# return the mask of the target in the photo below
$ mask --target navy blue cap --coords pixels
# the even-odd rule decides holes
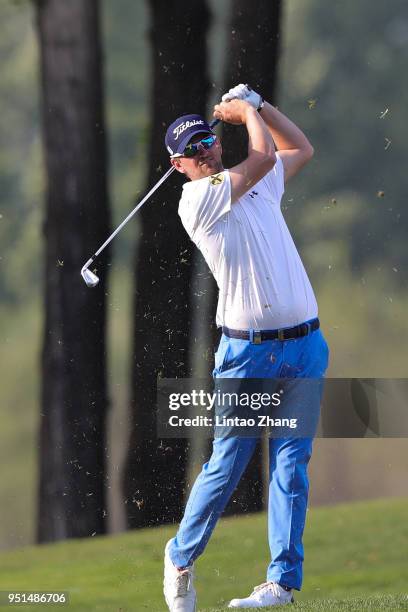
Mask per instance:
[[[165,138],[165,144],[168,151],[171,155],[181,154],[193,136],[200,133],[214,133],[206,120],[200,115],[192,114],[182,116],[177,119],[168,127]]]

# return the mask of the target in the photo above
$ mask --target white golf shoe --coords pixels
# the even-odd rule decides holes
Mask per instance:
[[[247,598],[231,600],[228,606],[230,608],[252,608],[267,607],[277,605],[281,605],[294,602],[292,594],[292,590],[287,591],[276,582],[266,582],[254,588],[253,592]]]
[[[175,567],[170,558],[169,551],[169,547],[172,541],[171,539],[166,545],[165,549],[164,564],[164,575],[163,590],[166,602],[170,612],[196,612],[196,592],[193,585],[194,575],[194,564],[185,569],[180,570]]]

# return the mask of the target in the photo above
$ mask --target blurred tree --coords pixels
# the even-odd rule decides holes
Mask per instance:
[[[244,0],[233,0],[231,8],[230,32],[228,58],[225,68],[225,91],[239,83],[248,83],[266,99],[275,104],[280,35],[282,0],[262,0],[257,3],[256,7]],[[262,448],[259,444],[240,482],[227,507],[225,513],[253,512],[264,508],[262,467]],[[223,159],[226,167],[230,167],[239,162],[247,155],[247,130],[242,126],[232,126],[225,124],[223,128]]]
[[[297,118],[315,146],[314,158],[302,179],[289,186],[294,206],[289,206],[290,222],[299,248],[312,242],[309,233],[304,231],[304,221],[310,222],[318,236],[324,234],[323,224],[332,228],[347,247],[353,277],[360,279],[370,269],[387,271],[387,280],[398,291],[407,290],[407,267],[406,230],[408,219],[405,192],[405,164],[400,162],[406,155],[406,131],[408,127],[405,117],[408,100],[408,88],[399,75],[405,73],[408,51],[408,6],[406,0],[394,0],[391,11],[386,2],[374,4],[368,0],[330,5],[319,0],[307,0],[301,3],[287,3],[289,27],[286,33],[285,50],[287,51],[280,95],[285,104],[284,109]],[[339,233],[336,222],[336,208],[348,208],[347,213],[354,212],[346,233]],[[350,194],[355,194],[359,204],[355,209],[350,201]],[[320,246],[313,243],[315,254]],[[392,271],[396,265],[398,273]]]
[[[105,531],[105,417],[108,404],[105,359],[105,280],[93,292],[85,286],[79,274],[82,265],[106,237],[109,228],[101,55],[99,27],[99,6],[97,0],[62,2],[58,0],[36,0],[41,60],[43,128],[47,182],[45,233],[46,246],[45,315],[42,363],[42,386],[40,440],[40,479],[38,525],[38,538],[41,542],[66,538],[88,536]]]
[[[230,24],[229,29],[231,33],[229,39],[228,60],[226,64],[224,77],[225,91],[239,83],[247,83],[255,90],[261,93],[268,101],[273,103],[276,97],[277,73],[280,45],[280,35],[282,4],[282,0],[262,0],[256,4],[256,11],[254,6],[244,0],[232,0]],[[247,153],[247,133],[245,127],[238,127],[225,124],[223,128],[223,157],[226,167],[239,163]]]
[[[132,368],[132,400],[131,404],[132,424],[129,450],[127,458],[124,483],[128,527],[138,527],[180,520],[183,507],[186,478],[186,459],[188,447],[186,440],[158,440],[155,417],[157,376],[184,377],[189,374],[189,339],[191,327],[190,290],[192,274],[192,245],[177,216],[177,204],[180,197],[180,178],[173,176],[141,211],[142,232],[139,243],[135,266],[134,323],[134,344]],[[148,185],[153,185],[169,166],[169,157],[164,145],[165,129],[176,117],[189,112],[205,113],[209,86],[207,67],[206,39],[210,16],[205,0],[185,4],[174,0],[164,3],[158,0],[149,0],[151,19],[150,38],[151,42],[153,74],[151,97],[151,120],[150,139],[147,154],[150,161]]]

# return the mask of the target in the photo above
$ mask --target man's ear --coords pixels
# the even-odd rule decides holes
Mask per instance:
[[[185,171],[181,164],[180,160],[177,158],[170,158],[171,165],[179,172],[185,174]]]

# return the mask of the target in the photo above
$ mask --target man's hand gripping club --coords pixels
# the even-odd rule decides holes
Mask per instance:
[[[243,100],[249,103],[254,108],[259,111],[263,108],[264,102],[261,96],[256,92],[247,84],[240,84],[230,89],[226,94],[222,96],[222,102],[229,102],[234,99],[238,99]]]

